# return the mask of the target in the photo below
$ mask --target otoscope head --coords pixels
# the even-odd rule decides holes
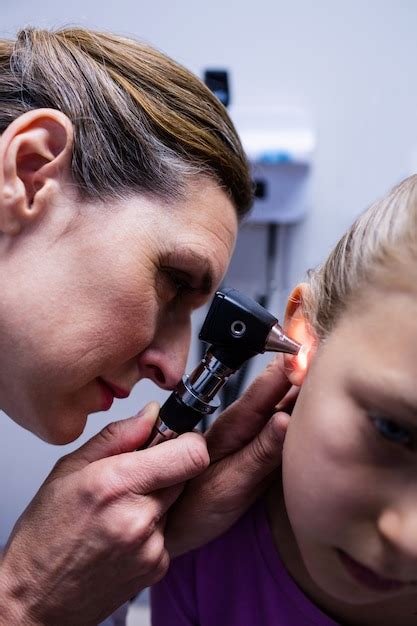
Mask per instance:
[[[267,351],[277,351],[297,354],[301,345],[286,336],[275,317],[255,301],[234,289],[226,289],[216,292],[200,333],[199,338],[211,344],[211,353],[224,364],[234,369],[238,369],[248,358]]]
[[[257,354],[267,351],[276,351],[297,354],[302,346],[285,335],[276,318],[255,301],[233,289],[227,289],[216,293],[204,322],[199,337],[210,345],[200,363],[189,376],[185,376],[165,403],[161,408],[157,433],[153,434],[147,446],[155,444],[193,429],[204,415],[210,415],[217,407],[212,401],[230,376],[246,361]]]

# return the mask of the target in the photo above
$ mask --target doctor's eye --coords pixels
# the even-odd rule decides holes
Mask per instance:
[[[192,286],[188,281],[182,278],[174,273],[171,273],[170,278],[177,291],[181,293],[182,292],[189,292],[193,291],[193,287]]]
[[[409,429],[402,426],[391,419],[373,415],[369,416],[374,425],[380,435],[391,442],[410,448],[412,448],[415,442],[414,434]]]
[[[189,277],[181,272],[167,269],[165,272],[168,279],[172,287],[175,291],[177,296],[194,293],[196,290]]]

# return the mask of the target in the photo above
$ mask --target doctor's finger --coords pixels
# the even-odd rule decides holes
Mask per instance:
[[[206,469],[210,461],[205,440],[199,433],[186,433],[175,439],[169,440],[153,447],[100,460],[90,466],[90,471],[96,473],[103,481],[103,476],[107,474],[107,479],[121,495],[123,492],[144,495],[182,483],[195,477]]]
[[[275,407],[286,394],[290,388],[290,384],[284,370],[284,360],[282,354],[277,354],[274,358],[248,388],[245,393],[220,415],[205,435],[212,463],[244,447],[258,434],[274,412]]]

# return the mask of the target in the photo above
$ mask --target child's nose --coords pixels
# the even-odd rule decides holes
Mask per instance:
[[[393,509],[383,511],[378,520],[378,528],[382,536],[407,556],[417,560],[417,501],[412,505],[408,505],[407,509],[404,508],[400,511]]]

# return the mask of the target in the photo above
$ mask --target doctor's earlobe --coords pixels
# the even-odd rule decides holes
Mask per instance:
[[[316,338],[305,316],[303,308],[303,299],[310,288],[307,283],[300,283],[292,292],[288,300],[285,316],[285,322],[284,327],[287,334],[302,345],[300,352],[295,356],[287,354],[284,355],[285,371],[290,381],[293,385],[300,386],[303,382],[316,347]]]
[[[28,224],[36,220],[45,210],[54,183],[62,179],[63,174],[70,169],[73,137],[72,124],[68,117],[58,110],[48,109],[35,109],[20,116],[11,123],[0,137],[0,232],[10,235],[17,235]]]

